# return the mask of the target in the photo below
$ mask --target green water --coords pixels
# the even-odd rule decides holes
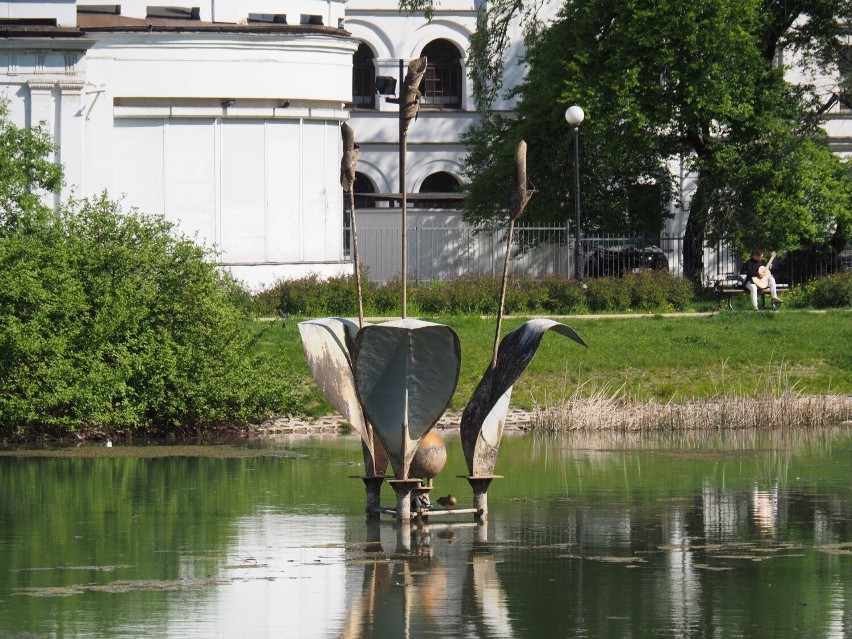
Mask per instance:
[[[488,525],[476,525],[468,515],[400,527],[388,519],[371,525],[363,517],[364,489],[360,479],[360,443],[351,437],[292,438],[227,446],[126,447],[0,453],[0,637],[823,637],[852,638],[852,428],[819,433],[695,435],[666,438],[576,436],[567,440],[520,435],[505,439],[496,470],[505,477],[490,487]],[[471,498],[457,436],[447,435],[450,462],[436,482],[434,495],[453,494],[467,507]],[[392,492],[385,487],[382,501],[392,507]]]

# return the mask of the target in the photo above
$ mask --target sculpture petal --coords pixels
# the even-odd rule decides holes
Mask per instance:
[[[362,438],[365,457],[365,471],[367,475],[384,475],[388,461],[383,449],[375,437],[374,430],[365,417],[356,392],[352,363],[352,354],[354,339],[358,332],[358,324],[350,320],[341,318],[325,318],[305,321],[298,324],[304,350],[311,373],[324,395],[336,410],[349,422]]]
[[[409,466],[421,438],[433,427],[450,402],[458,381],[461,358],[458,335],[448,326],[416,320],[404,319],[366,327],[359,333],[355,344],[354,357],[355,383],[365,414],[374,428],[387,453],[397,479],[407,479]]]
[[[461,440],[470,476],[487,476],[493,474],[513,386],[533,358],[544,335],[549,329],[568,337],[585,347],[586,343],[572,328],[553,320],[538,318],[527,322],[504,337],[500,344],[496,368],[487,370],[464,410],[460,426]]]

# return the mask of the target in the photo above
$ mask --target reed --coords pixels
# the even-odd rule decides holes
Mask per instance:
[[[530,429],[545,432],[601,431],[641,432],[646,431],[678,431],[708,429],[726,430],[795,428],[814,429],[832,427],[852,419],[852,396],[835,394],[805,395],[796,389],[782,364],[761,390],[747,395],[735,389],[727,389],[712,397],[682,402],[661,402],[655,399],[639,400],[625,395],[621,388],[614,390],[604,387],[590,389],[581,383],[570,396],[547,406],[536,406],[531,419]]]

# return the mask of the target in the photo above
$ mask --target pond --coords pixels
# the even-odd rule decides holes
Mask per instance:
[[[562,438],[517,434],[505,439],[496,470],[506,478],[491,484],[487,524],[478,525],[467,515],[399,526],[391,520],[366,521],[359,440],[349,436],[296,436],[228,445],[91,448],[0,452],[0,632],[5,637],[805,637],[852,638],[852,428],[812,433],[696,433],[665,437],[579,434]],[[435,481],[435,495],[454,494],[465,507],[472,499],[457,435],[446,433],[449,465]],[[382,502],[392,507],[393,493],[386,485]]]

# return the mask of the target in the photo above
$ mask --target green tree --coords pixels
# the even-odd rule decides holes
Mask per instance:
[[[55,148],[49,132],[41,127],[30,129],[16,127],[8,118],[8,106],[6,101],[0,99],[0,223],[7,226],[13,223],[22,211],[32,211],[42,206],[42,197],[45,193],[58,191],[62,184],[62,170],[61,166],[49,160],[48,156]]]
[[[697,178],[690,208],[684,259],[689,273],[699,274],[703,244],[720,238],[744,247],[755,245],[790,250],[831,230],[849,228],[852,194],[848,169],[831,153],[819,124],[826,103],[814,86],[788,84],[778,53],[794,53],[816,70],[835,72],[843,66],[842,29],[852,12],[851,0],[707,0],[698,4],[673,0],[568,0],[556,21],[527,40],[528,75],[516,92],[519,104],[513,115],[488,114],[468,132],[469,217],[479,220],[503,214],[511,171],[511,151],[520,139],[527,140],[529,174],[539,192],[528,207],[531,218],[564,220],[573,216],[568,190],[571,171],[571,135],[562,115],[569,104],[582,104],[588,115],[581,129],[583,215],[586,231],[643,231],[660,220],[677,194],[673,164],[678,159]],[[477,60],[495,69],[495,56],[471,51],[475,73],[481,73]],[[488,7],[494,16],[499,5],[518,14],[524,5],[500,0]],[[499,37],[477,34],[472,43],[484,50]]]
[[[0,221],[0,435],[30,433],[34,430],[116,429],[171,430],[183,428],[201,429],[224,421],[242,421],[269,413],[291,411],[301,388],[290,365],[255,347],[263,329],[251,322],[238,284],[218,270],[208,250],[176,232],[173,226],[162,218],[127,209],[104,195],[65,203],[54,210],[43,205],[37,190],[59,188],[61,171],[47,159],[52,146],[45,132],[17,129],[0,110],[0,190],[5,217]]]

